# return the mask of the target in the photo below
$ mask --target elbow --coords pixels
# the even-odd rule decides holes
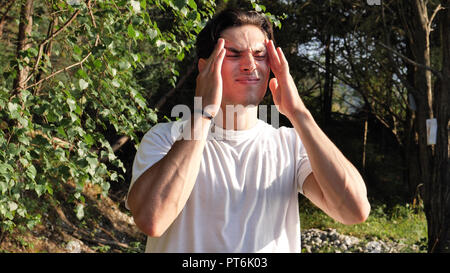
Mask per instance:
[[[360,207],[359,214],[358,223],[362,223],[366,221],[368,218],[370,214],[371,208],[369,201],[368,202],[367,198],[366,198],[363,203]]]
[[[161,237],[165,232],[167,228],[163,226],[157,221],[152,220],[147,218],[148,219],[143,219],[138,217],[134,217],[134,221],[135,221],[137,227],[144,233],[148,236],[153,237]]]
[[[356,216],[358,217],[355,217],[355,222],[352,224],[359,224],[363,223],[368,219],[370,212],[370,206],[369,204],[369,208],[361,212]]]
[[[147,235],[151,237],[160,237],[164,234],[166,230],[165,228],[161,228],[155,225],[152,225],[147,228],[145,232],[146,234]]]
[[[157,218],[158,217],[151,216],[151,213],[145,213],[139,210],[134,210],[136,211],[131,210],[134,222],[139,229],[140,230],[148,236],[153,237],[161,237],[165,232],[168,226],[164,225],[164,224],[162,220]]]
[[[341,222],[346,225],[350,225],[359,224],[364,222],[368,219],[370,212],[371,208],[369,203],[370,202],[366,201],[357,208],[351,218],[344,220],[346,221]]]

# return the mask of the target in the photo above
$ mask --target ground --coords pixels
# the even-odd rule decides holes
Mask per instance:
[[[55,202],[46,202],[47,212],[43,214],[41,222],[33,230],[17,229],[12,234],[0,233],[0,252],[15,253],[62,253],[66,252],[103,253],[142,253],[145,248],[146,236],[137,229],[129,212],[124,206],[127,189],[111,190],[108,196],[103,196],[98,188],[92,187],[86,187],[83,194],[85,205],[84,217],[80,220],[76,217],[73,202],[68,202],[73,198],[74,186],[66,183],[63,190],[54,198],[65,201]],[[394,209],[391,214],[386,214],[382,206],[374,206],[370,217],[365,223],[358,225],[353,228],[336,224],[316,208],[306,205],[304,201],[301,207],[302,235],[302,252],[426,252],[426,221],[423,211],[419,213],[414,212],[415,208],[407,206]],[[352,242],[350,235],[356,236],[358,242]],[[372,247],[376,243],[378,248]],[[332,228],[327,231],[325,227]]]
[[[76,252],[92,253],[105,252],[143,252],[146,238],[136,227],[131,216],[124,206],[125,195],[122,191],[118,196],[111,193],[107,196],[101,196],[95,188],[86,188],[84,195],[86,205],[84,218],[80,220],[76,217],[73,207],[69,202],[60,202],[60,205],[52,205],[42,217],[42,221],[32,231],[26,230],[16,230],[11,234],[4,235],[0,239],[0,252],[17,253],[53,253]],[[64,195],[58,200],[66,200]],[[66,185],[70,193],[70,185]]]

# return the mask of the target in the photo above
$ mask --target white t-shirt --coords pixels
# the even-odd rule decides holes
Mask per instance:
[[[300,223],[298,205],[298,192],[302,193],[303,182],[312,171],[304,146],[293,128],[282,127],[277,129],[259,119],[257,123],[252,129],[239,131],[225,130],[217,126],[212,126],[204,149],[198,176],[190,197],[180,214],[160,238],[148,237],[146,248],[146,252],[229,252],[300,252]],[[130,189],[140,175],[165,156],[179,136],[178,129],[184,122],[160,123],[151,128],[143,137],[134,160]]]

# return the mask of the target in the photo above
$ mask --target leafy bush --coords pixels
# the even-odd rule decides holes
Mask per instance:
[[[86,185],[98,185],[106,195],[112,181],[123,181],[124,165],[115,155],[110,142],[115,137],[107,134],[126,135],[137,145],[138,141],[137,134],[147,131],[157,121],[157,112],[148,106],[147,99],[152,93],[136,79],[135,73],[150,74],[152,82],[167,80],[174,86],[178,75],[176,64],[189,52],[195,41],[195,36],[214,11],[214,1],[154,1],[150,0],[132,1],[117,0],[91,1],[61,1],[35,1],[32,11],[31,31],[25,40],[29,46],[17,53],[12,40],[17,39],[20,28],[16,21],[25,22],[20,17],[22,6],[18,3],[13,4],[8,13],[9,18],[0,45],[1,52],[0,77],[0,206],[1,231],[10,231],[19,225],[31,228],[39,222],[48,203],[52,203],[58,191],[63,191],[62,183],[70,183],[76,189],[71,199],[75,214],[81,219],[84,215],[85,201],[81,193]],[[161,73],[149,73],[146,67],[151,64],[156,65]]]

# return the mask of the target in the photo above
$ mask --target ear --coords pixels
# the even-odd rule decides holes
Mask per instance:
[[[204,67],[205,69],[206,63],[206,59],[202,58],[199,58],[198,63],[198,68],[199,72],[203,71]]]

